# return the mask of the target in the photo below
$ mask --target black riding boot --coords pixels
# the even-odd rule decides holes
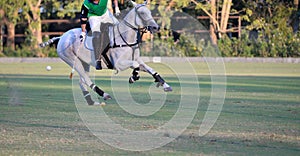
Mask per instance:
[[[100,35],[101,33],[97,31],[96,31],[94,32],[93,33],[93,40],[92,40],[94,51],[96,62],[96,70],[100,70],[102,69],[101,62],[101,45],[102,47],[101,42],[101,35]]]
[[[102,69],[101,60],[102,59],[100,59],[96,61],[96,68],[95,66],[96,70],[101,70]]]

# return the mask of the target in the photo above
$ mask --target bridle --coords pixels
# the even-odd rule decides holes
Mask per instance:
[[[138,14],[138,9],[143,8],[141,7],[146,7],[146,5],[144,4],[142,4],[135,7],[135,26],[131,25],[130,23],[125,20],[124,21],[125,25],[126,25],[131,28],[135,30],[137,30],[147,28],[147,26],[146,26],[149,21],[153,20],[153,18],[145,19],[147,20],[142,20],[144,26],[143,28],[139,28],[137,21],[137,16],[139,19],[143,19],[139,13]],[[138,27],[135,27],[136,26]]]
[[[153,20],[152,18],[146,19],[148,20],[143,20],[143,19],[139,13],[138,14],[138,9],[140,9],[142,7],[146,7],[146,5],[144,4],[142,4],[135,7],[135,25],[130,24],[127,20],[123,20],[124,24],[135,31],[136,31],[137,35],[137,39],[136,43],[130,44],[126,41],[120,30],[119,26],[120,24],[117,25],[117,30],[120,35],[120,36],[122,40],[125,44],[126,45],[117,45],[115,41],[114,42],[114,46],[111,48],[122,47],[132,47],[138,45],[140,43],[143,36],[147,31],[150,31],[152,34],[152,30],[151,26],[146,26],[149,21]],[[143,23],[144,27],[139,27],[137,22],[137,18],[141,19],[141,20]]]

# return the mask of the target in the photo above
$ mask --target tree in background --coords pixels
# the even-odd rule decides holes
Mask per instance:
[[[293,5],[294,3],[293,7],[295,8],[292,14],[290,22],[293,29],[294,34],[295,33],[298,32],[299,28],[299,24],[300,12],[300,5],[299,0],[294,0]]]
[[[216,46],[218,38],[222,38],[228,31],[227,27],[230,13],[233,12],[232,5],[232,0],[175,0],[161,1],[155,0],[157,1],[152,1],[152,4],[156,4],[158,5],[157,9],[159,13],[160,19],[159,17],[158,22],[163,29],[159,32],[163,38],[159,41],[154,41],[154,45],[158,45],[155,47],[158,49],[164,46],[159,46],[164,42],[168,43],[168,47],[158,51],[172,51],[173,47],[176,47],[177,49],[181,49],[179,53],[176,50],[171,53],[167,53],[164,55],[171,56],[201,56],[205,48],[199,45],[194,44],[198,44],[199,40],[195,39],[191,36],[192,34],[182,32],[185,35],[180,35],[180,40],[173,40],[172,36],[168,35],[174,35],[172,28],[176,28],[173,30],[181,30],[182,25],[176,26],[171,26],[171,18],[181,14],[177,14],[176,12],[184,12],[189,14],[193,17],[200,16],[208,16],[210,20],[210,24],[204,24],[210,31],[211,42],[200,43],[208,45],[212,48]],[[184,23],[184,28],[182,29],[198,30],[203,28],[197,26],[193,23]],[[203,38],[207,39],[208,34],[203,36]],[[203,23],[202,21],[199,22]]]
[[[24,5],[23,10],[23,14],[28,24],[27,34],[27,39],[28,43],[32,46],[32,48],[36,49],[38,48],[38,44],[42,42],[42,26],[41,19],[43,18],[41,14],[41,11],[45,12],[45,18],[50,15],[54,13],[55,14],[59,17],[61,18],[67,16],[73,16],[74,18],[75,13],[80,11],[80,9],[82,1],[80,0],[25,0],[26,5]],[[38,52],[37,56],[42,56],[44,55],[39,52]]]
[[[42,41],[42,31],[41,22],[40,9],[42,1],[43,0],[24,0],[26,1],[26,5],[23,8],[23,13],[27,21],[28,27],[27,34],[26,34],[28,38],[27,38],[30,42],[30,43],[35,49],[38,48],[38,43],[41,43]]]
[[[0,28],[1,28],[0,32],[2,36],[2,26],[6,25],[8,33],[7,34],[7,47],[11,50],[15,50],[15,27],[18,21],[19,22],[21,20],[19,15],[22,10],[21,11],[21,6],[22,8],[24,4],[24,0],[1,0],[0,3]],[[1,42],[2,44],[3,40],[1,40]]]
[[[210,17],[211,24],[210,29],[210,34],[212,39],[212,43],[215,44],[217,44],[217,38],[216,33],[218,36],[218,38],[222,38],[224,34],[226,34],[228,30],[227,28],[228,24],[229,16],[235,10],[232,10],[231,6],[233,5],[232,0],[214,0],[198,2],[195,0],[191,0],[192,3],[196,4],[196,8],[194,9],[199,9],[203,11],[206,15]],[[219,13],[219,12],[221,12],[220,16]]]
[[[248,1],[244,0],[246,10],[246,14],[243,19],[249,22],[245,29],[256,32],[256,35],[250,37],[252,40],[252,44],[258,48],[252,52],[254,56],[273,57],[284,57],[299,56],[299,46],[295,45],[299,44],[299,35],[292,33],[298,31],[293,29],[291,22],[291,17],[295,17],[293,14],[297,11],[298,7],[295,7],[294,3],[298,3],[296,1],[270,0],[264,0]],[[299,15],[295,21],[298,21],[297,25],[299,25]]]
[[[168,14],[170,9],[170,8],[174,8],[178,10],[187,7],[190,9],[200,10],[205,13],[204,15],[209,16],[210,20],[210,33],[212,40],[212,44],[217,44],[217,38],[222,38],[223,35],[228,31],[227,29],[229,17],[230,13],[233,12],[232,7],[231,9],[232,4],[232,0],[172,0],[168,1],[163,1],[157,2],[158,5],[165,8],[165,10],[161,11],[161,14]],[[219,17],[219,12],[221,13]]]
[[[299,23],[300,9],[299,0],[168,0],[164,1],[156,0],[146,0],[152,4],[156,4],[158,12],[162,18],[157,19],[162,28],[170,28],[171,22],[170,18],[175,13],[170,10],[181,11],[191,13],[195,16],[207,15],[210,19],[210,24],[207,23],[213,43],[223,47],[228,52],[224,52],[225,56],[281,56],[285,57],[290,56],[300,56],[299,49],[299,33],[297,33],[299,29]],[[28,28],[26,32],[26,40],[25,44],[30,47],[29,51],[34,51],[36,56],[43,56],[43,53],[39,52],[38,43],[42,42],[42,19],[53,18],[73,18],[80,10],[82,0],[0,0],[0,9],[1,31],[4,24],[8,31],[8,36],[7,45],[13,49],[15,48],[14,43],[15,27],[17,23],[26,21]],[[236,14],[242,15],[243,22],[246,28],[241,38],[227,39],[226,33],[231,30],[228,27],[229,15]],[[250,31],[257,33],[254,36],[246,34]],[[167,29],[164,35],[168,38],[169,33]],[[136,0],[137,3],[143,3],[145,0]],[[200,54],[194,52],[192,56],[197,56]],[[228,42],[225,45],[224,41]],[[150,6],[154,9],[153,5]]]

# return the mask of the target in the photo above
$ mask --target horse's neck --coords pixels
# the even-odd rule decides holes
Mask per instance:
[[[127,42],[131,44],[136,42],[137,40],[137,34],[136,30],[128,26],[125,22],[129,23],[131,26],[138,27],[136,26],[135,25],[135,16],[132,11],[124,18],[124,20],[120,22],[119,27],[119,29],[120,33]]]
[[[136,30],[133,29],[126,25],[125,23],[121,22],[120,25],[120,32],[124,39],[129,43],[131,43],[136,42],[137,34]]]

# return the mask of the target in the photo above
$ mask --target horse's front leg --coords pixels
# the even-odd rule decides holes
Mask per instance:
[[[136,68],[134,69],[133,74],[135,71],[135,70],[138,71],[143,71],[148,73],[152,75],[155,81],[156,83],[157,81],[157,87],[162,86],[163,86],[165,92],[169,92],[172,91],[172,87],[168,85],[162,77],[155,71],[150,67],[144,63],[142,61],[141,64],[140,63],[139,68]],[[134,77],[134,74],[133,75],[131,78]],[[137,76],[139,77],[138,74]]]
[[[133,83],[138,80],[139,80],[140,76],[139,77],[139,72],[140,68],[139,67],[139,63],[137,61],[127,60],[123,60],[119,59],[115,65],[115,67],[117,71],[117,72],[122,71],[123,71],[130,68],[133,69],[134,69],[132,73],[132,75],[129,79],[129,83]]]
[[[139,68],[134,68],[132,74],[132,75],[129,79],[129,83],[133,83],[138,80],[139,80],[140,76],[139,77],[139,72],[140,68],[138,67]]]
[[[115,67],[118,72],[121,71],[128,70],[126,69],[133,68],[137,68],[139,67],[139,63],[137,61],[127,60],[120,59],[118,60],[117,61],[115,65]]]

